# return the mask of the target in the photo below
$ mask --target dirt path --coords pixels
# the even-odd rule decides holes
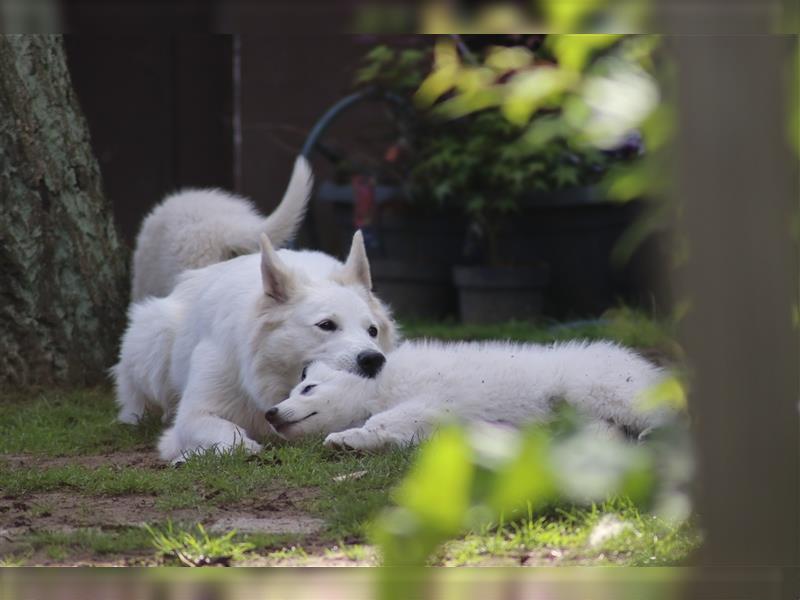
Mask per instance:
[[[78,465],[90,468],[95,468],[103,466],[126,467],[134,467],[158,470],[170,468],[166,463],[160,460],[157,453],[152,450],[117,452],[98,455],[91,455],[55,457],[21,454],[6,454],[1,457],[11,468],[51,468]]]
[[[308,514],[301,508],[316,496],[316,490],[309,488],[276,488],[257,498],[250,498],[229,506],[206,505],[167,511],[159,507],[157,496],[141,494],[115,495],[86,495],[63,488],[57,491],[12,495],[0,494],[0,558],[15,555],[22,551],[31,537],[41,533],[73,534],[79,531],[112,532],[149,523],[162,523],[169,519],[176,523],[202,523],[211,533],[226,533],[234,529],[241,533],[280,534],[297,537],[297,543],[309,547],[321,545],[318,534],[326,527],[324,521]],[[70,457],[46,457],[30,455],[3,455],[2,460],[13,470],[29,469],[40,470],[65,466],[79,465],[92,469],[110,465],[121,470],[130,467],[157,470],[173,468],[160,461],[154,452],[141,451]],[[125,555],[94,556],[90,553],[78,551],[63,561],[37,553],[29,558],[28,564],[81,564],[102,565],[154,563],[153,552],[135,552]],[[253,557],[254,564],[269,564],[268,559]]]

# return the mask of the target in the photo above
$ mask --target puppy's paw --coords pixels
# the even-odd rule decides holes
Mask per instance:
[[[356,450],[372,450],[379,446],[378,441],[374,433],[368,432],[363,429],[351,429],[346,431],[329,434],[324,441],[325,446],[333,449]]]
[[[323,442],[324,446],[329,448],[338,450],[347,448],[344,444],[343,437],[341,433],[334,433],[327,435]]]

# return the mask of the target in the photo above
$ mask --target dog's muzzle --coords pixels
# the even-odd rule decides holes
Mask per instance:
[[[367,378],[374,378],[379,373],[386,361],[385,356],[379,352],[371,351],[364,351],[357,355],[356,360],[360,373]]]
[[[284,415],[280,414],[278,407],[273,407],[266,411],[265,416],[266,420],[279,432],[281,432],[292,425],[302,422],[319,413],[316,410],[299,419],[293,419],[293,414]]]

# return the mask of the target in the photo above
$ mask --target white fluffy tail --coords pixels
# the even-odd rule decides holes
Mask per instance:
[[[265,221],[263,233],[267,234],[274,247],[279,248],[292,240],[304,218],[313,186],[313,175],[308,161],[302,156],[298,156],[295,162],[292,174],[286,191],[279,205]]]

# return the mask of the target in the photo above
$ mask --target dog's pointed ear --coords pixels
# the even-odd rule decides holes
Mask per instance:
[[[284,302],[288,300],[294,288],[294,282],[292,273],[278,256],[267,235],[262,233],[260,237],[261,253],[261,267],[262,281],[265,294],[278,302]]]
[[[372,291],[372,285],[370,267],[364,243],[362,231],[357,230],[354,235],[352,240],[351,247],[342,272],[342,279],[347,283],[352,283],[359,284],[366,288],[368,291]]]

